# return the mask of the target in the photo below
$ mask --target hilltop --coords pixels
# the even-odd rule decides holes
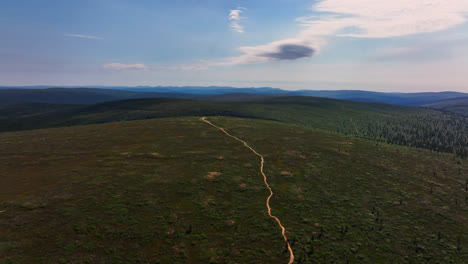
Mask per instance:
[[[0,263],[71,263],[80,262],[145,263],[287,263],[288,256],[278,226],[266,213],[265,200],[268,194],[259,171],[259,159],[241,144],[194,117],[134,121],[15,132],[0,133],[0,193],[1,197],[0,208]],[[272,121],[219,117],[207,118],[238,137],[245,140],[265,157],[265,172],[275,193],[271,202],[273,212],[284,224],[298,263],[408,263],[461,263],[468,257],[466,175],[468,171],[468,163],[449,154],[432,153],[425,150],[376,143],[311,130]]]
[[[317,130],[344,135],[353,136],[383,142],[429,149],[436,151],[449,152],[464,157],[468,156],[468,121],[467,117],[431,109],[383,104],[357,102],[324,98],[304,97],[288,97],[283,96],[263,98],[258,101],[239,102],[229,101],[207,101],[164,98],[115,101],[87,106],[72,107],[68,106],[56,107],[55,111],[39,106],[34,116],[22,113],[17,106],[5,107],[0,108],[0,131],[7,131],[102,123],[110,122],[167,117],[188,116],[229,116],[280,121],[286,123]],[[16,115],[11,115],[11,107],[15,110]],[[25,107],[34,109],[34,105],[25,105]]]

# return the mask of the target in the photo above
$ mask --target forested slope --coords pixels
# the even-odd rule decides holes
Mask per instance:
[[[161,98],[157,99],[140,99],[117,101],[65,110],[50,111],[34,117],[5,117],[0,111],[0,129],[6,131],[100,123],[130,120],[183,116],[230,116],[274,120],[318,130],[352,136],[389,143],[429,149],[436,151],[449,152],[464,157],[468,156],[468,118],[457,114],[430,109],[414,107],[409,107],[372,103],[363,103],[322,98],[304,97],[279,97],[250,102],[219,102]]]

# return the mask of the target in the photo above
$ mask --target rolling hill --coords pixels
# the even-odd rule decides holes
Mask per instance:
[[[127,99],[144,98],[157,98],[161,97],[182,98],[189,98],[189,95],[176,93],[152,92],[140,92],[124,91],[109,89],[79,88],[50,88],[46,89],[4,89],[0,90],[0,105],[6,105],[32,103],[66,104],[93,104],[110,101]]]
[[[293,92],[290,95],[307,96],[324,97],[328,98],[341,99],[364,102],[373,102],[391,104],[411,106],[420,106],[445,100],[450,99],[468,96],[466,93],[454,92],[442,92],[410,93],[388,93],[364,91],[352,90],[324,91],[313,91],[306,90]]]
[[[468,121],[467,117],[431,109],[372,103],[367,103],[312,97],[270,97],[259,101],[239,102],[225,102],[162,98],[150,99],[138,99],[108,102],[95,105],[41,112],[34,116],[20,116],[14,117],[0,113],[0,131],[8,131],[65,126],[102,123],[119,121],[184,116],[230,116],[280,121],[286,123],[317,130],[368,139],[376,141],[429,149],[437,151],[454,153],[463,157],[468,156]],[[9,111],[7,107],[3,107],[4,111]]]
[[[286,263],[289,257],[279,227],[266,213],[265,202],[268,192],[259,173],[260,160],[241,144],[195,117],[182,117],[0,133],[0,263]],[[466,175],[468,171],[467,162],[452,155],[372,142],[324,133],[272,121],[219,117],[207,118],[248,143],[265,157],[265,172],[275,193],[271,201],[272,210],[283,222],[297,263],[460,263],[468,258]]]
[[[435,109],[457,113],[463,115],[468,116],[468,97],[464,97],[462,98],[458,98],[441,101],[436,103],[424,105],[427,107]]]
[[[256,97],[260,98],[272,96],[306,96],[348,100],[363,102],[372,102],[411,106],[421,106],[446,100],[463,97],[468,97],[468,93],[452,92],[422,93],[391,93],[375,92],[355,90],[307,90],[291,91],[268,87],[254,88],[242,88],[211,86],[209,87],[187,86],[181,87],[144,87],[140,86],[136,87],[99,87],[91,88],[69,87],[63,88],[57,87],[46,89],[42,86],[36,86],[32,87],[0,87],[0,104],[35,103],[85,104],[90,104],[109,101],[138,98],[158,98],[162,97],[171,98],[194,98],[206,100],[229,100],[229,98],[236,101],[248,101]]]

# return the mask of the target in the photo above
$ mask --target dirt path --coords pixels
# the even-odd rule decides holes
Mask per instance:
[[[220,130],[225,134],[230,137],[242,143],[246,147],[252,151],[253,153],[261,158],[261,162],[260,171],[263,176],[265,185],[269,189],[270,193],[266,201],[266,205],[268,210],[268,213],[270,217],[276,220],[282,231],[282,235],[286,243],[290,254],[290,258],[288,264],[292,264],[294,261],[294,255],[292,249],[285,233],[286,230],[279,219],[279,218],[271,214],[271,208],[269,203],[271,198],[274,194],[271,187],[269,186],[266,175],[263,171],[264,163],[264,157],[247,144],[247,142],[240,139],[232,135],[227,132],[221,127],[219,127],[210,122],[211,121],[206,120],[206,117],[202,117],[201,120],[206,123]]]
[[[352,119],[353,118],[350,118],[350,122],[354,125],[356,134],[359,135],[360,134],[357,126]]]

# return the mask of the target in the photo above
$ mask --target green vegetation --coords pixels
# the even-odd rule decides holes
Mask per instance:
[[[193,96],[179,93],[155,92],[139,92],[125,91],[113,89],[78,88],[49,88],[47,89],[0,89],[0,105],[24,104],[29,103],[54,104],[93,104],[117,100],[141,98],[156,98],[161,97],[184,98],[189,98]]]
[[[268,194],[259,171],[259,159],[237,142],[195,117],[182,117],[0,133],[0,263],[287,263],[288,256],[278,226],[266,213],[265,200]],[[266,158],[265,172],[275,193],[270,206],[286,228],[298,263],[462,263],[468,259],[468,178],[468,162],[452,155],[334,135],[273,121],[220,117],[210,117],[211,121],[246,141]],[[73,122],[107,121],[121,116],[124,110],[111,113],[112,105],[100,105],[102,116],[90,111],[74,118]],[[129,117],[156,116],[163,105],[167,113],[171,104],[143,105],[141,101],[128,101],[148,110],[127,109]],[[355,115],[360,109],[347,109],[347,115],[318,127],[323,129],[345,121],[354,130],[350,118],[361,128],[366,119]],[[273,109],[281,109],[283,103],[267,104],[244,104],[239,113],[249,113],[254,106],[261,114]],[[298,104],[278,119],[285,119],[295,111],[312,110],[312,106]],[[290,121],[303,126],[312,125],[312,116]],[[191,108],[197,101],[186,101],[187,109]],[[382,109],[380,113],[387,113],[392,109]]]
[[[111,102],[64,111],[47,112],[33,117],[2,117],[0,110],[0,130],[5,131],[88,124],[153,118],[183,116],[230,116],[274,120],[323,131],[364,138],[382,142],[428,149],[440,152],[450,152],[464,158],[468,156],[468,118],[460,115],[430,109],[389,105],[373,103],[362,103],[322,98],[304,97],[275,97],[253,102],[219,102],[173,99],[140,99]]]
[[[425,105],[426,107],[457,113],[463,115],[468,116],[468,97],[464,97],[462,98],[458,98],[446,100],[439,102]]]

